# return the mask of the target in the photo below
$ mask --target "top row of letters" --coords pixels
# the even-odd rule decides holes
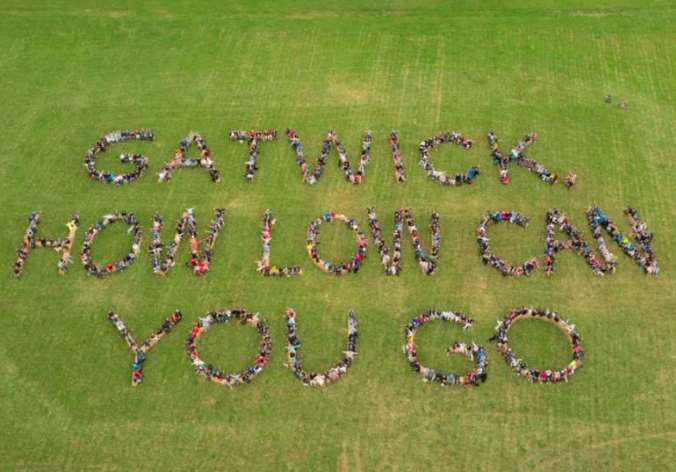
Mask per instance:
[[[359,161],[352,164],[345,147],[334,130],[330,130],[323,141],[318,159],[314,165],[308,163],[301,138],[295,130],[287,129],[285,133],[300,168],[303,182],[313,185],[320,180],[332,149],[337,150],[339,167],[343,172],[347,181],[355,185],[362,184],[370,158],[370,152],[373,139],[371,131],[366,131],[361,142]],[[90,179],[118,186],[131,183],[141,177],[148,167],[149,158],[139,153],[119,155],[119,160],[123,163],[131,164],[136,168],[128,174],[97,170],[96,158],[114,144],[131,140],[152,141],[155,136],[152,130],[135,130],[115,131],[104,135],[86,153],[84,165]],[[527,156],[526,151],[538,140],[538,134],[534,132],[527,134],[507,152],[502,151],[496,134],[491,130],[486,136],[491,152],[492,159],[499,171],[499,180],[506,186],[510,181],[509,166],[513,163],[525,168],[545,183],[552,185],[560,181],[559,175],[551,172],[543,165]],[[158,174],[158,182],[168,182],[179,169],[194,168],[207,171],[213,183],[220,182],[221,174],[217,168],[206,140],[199,133],[191,131],[180,143],[171,160],[164,164]],[[480,174],[479,166],[473,166],[464,173],[453,173],[437,170],[432,162],[431,155],[433,149],[442,144],[452,144],[464,150],[470,150],[475,142],[457,132],[444,132],[419,143],[420,165],[432,180],[446,186],[471,185]],[[260,148],[263,142],[277,140],[277,131],[273,129],[245,131],[232,131],[229,135],[230,140],[248,144],[248,158],[245,164],[244,177],[249,183],[253,180],[258,169]],[[407,179],[400,147],[399,135],[395,130],[388,135],[394,169],[394,176],[397,182],[404,183]],[[577,174],[569,172],[563,183],[569,189],[576,184]],[[193,157],[187,156],[193,146],[196,150]]]

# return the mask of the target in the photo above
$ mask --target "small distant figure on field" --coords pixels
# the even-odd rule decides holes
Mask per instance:
[[[626,110],[627,108],[627,103],[625,101],[621,101],[619,104],[619,108],[623,110]]]
[[[609,92],[609,95],[608,93],[605,99],[605,103],[609,104],[612,103],[612,96]]]
[[[569,189],[576,184],[577,179],[577,175],[573,172],[569,172],[565,180],[565,186],[568,190]]]
[[[505,185],[509,184],[510,180],[510,177],[507,169],[501,169],[500,172],[500,180],[503,185]]]

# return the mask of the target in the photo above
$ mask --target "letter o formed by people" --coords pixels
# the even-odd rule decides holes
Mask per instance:
[[[488,364],[487,355],[484,347],[473,343],[469,344],[458,342],[449,347],[448,354],[461,354],[475,362],[476,366],[472,371],[462,374],[437,372],[433,369],[420,364],[417,353],[417,347],[415,343],[415,333],[419,327],[432,320],[441,320],[453,322],[462,325],[465,330],[471,329],[474,321],[462,313],[457,313],[450,311],[441,312],[429,310],[418,315],[410,320],[405,330],[405,339],[406,343],[402,349],[412,369],[421,374],[424,382],[436,382],[444,386],[449,385],[471,385],[478,386],[487,379],[487,368]]]
[[[104,215],[100,221],[95,225],[89,228],[85,236],[81,252],[81,261],[88,274],[101,278],[116,273],[124,271],[137,260],[141,250],[142,232],[136,216],[132,213],[120,212]],[[126,224],[130,227],[129,231],[132,235],[132,244],[130,252],[121,260],[103,265],[99,265],[94,262],[92,258],[92,246],[96,236],[108,226],[118,221]]]
[[[187,353],[197,373],[218,384],[230,387],[251,383],[254,377],[261,373],[269,361],[272,349],[272,339],[267,325],[258,313],[252,313],[242,308],[209,312],[203,317],[199,318],[186,343]],[[256,329],[261,337],[258,354],[253,364],[242,372],[232,374],[224,372],[203,360],[200,356],[197,349],[197,339],[217,323],[221,324],[230,322],[232,320],[239,320],[241,324],[248,325]]]
[[[527,378],[534,383],[556,383],[568,380],[581,367],[584,356],[584,350],[581,343],[581,336],[570,321],[562,319],[558,313],[549,310],[529,307],[514,308],[497,326],[495,335],[490,339],[496,342],[497,346],[508,365],[520,375]],[[515,322],[524,319],[539,319],[551,322],[561,329],[567,336],[572,346],[572,360],[567,366],[557,369],[538,370],[529,368],[527,364],[512,351],[508,344],[508,331]]]
[[[309,256],[317,266],[325,272],[334,275],[341,275],[349,273],[357,273],[359,270],[367,252],[368,241],[363,232],[361,232],[355,220],[351,219],[344,215],[332,211],[328,211],[323,214],[321,218],[317,218],[310,223],[307,232],[307,251]],[[323,260],[319,254],[318,245],[319,228],[322,224],[330,222],[334,220],[338,220],[343,222],[356,236],[357,249],[351,260],[346,262],[336,264]]]

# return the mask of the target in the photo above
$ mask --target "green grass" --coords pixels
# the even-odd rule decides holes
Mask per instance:
[[[0,127],[4,135],[0,165],[0,287],[0,456],[4,469],[101,469],[496,470],[666,470],[676,459],[674,278],[675,122],[674,8],[670,1],[581,1],[387,2],[263,2],[145,2],[138,8],[131,2],[3,2],[0,6]],[[547,306],[575,321],[588,352],[584,367],[568,384],[535,386],[514,375],[491,345],[488,382],[476,390],[424,384],[411,372],[400,350],[408,318],[430,307],[467,312],[478,321],[473,331],[433,324],[420,330],[420,353],[439,369],[467,369],[467,361],[443,353],[454,339],[487,341],[499,316],[521,304]],[[592,203],[601,206],[627,231],[621,212],[626,205],[636,206],[653,232],[663,274],[651,279],[622,254],[616,275],[597,279],[578,256],[563,254],[551,279],[540,272],[528,280],[508,280],[480,263],[473,232],[486,210],[509,208],[532,218],[527,230],[508,225],[491,226],[495,249],[514,262],[543,253],[544,213],[556,205],[589,237],[584,212]],[[389,241],[394,209],[408,205],[425,230],[432,210],[441,213],[443,241],[440,269],[433,278],[421,275],[407,244],[401,278],[384,277],[373,246],[360,274],[331,279],[310,263],[303,245],[308,222],[329,208],[356,218],[367,230],[366,206],[375,206]],[[21,281],[13,279],[11,267],[31,210],[43,210],[42,234],[64,234],[68,216],[78,210],[84,223],[75,245],[79,255],[84,230],[106,213],[122,209],[137,213],[146,235],[142,257],[126,272],[101,281],[87,276],[78,261],[66,277],[58,277],[53,252],[34,251]],[[196,376],[183,347],[194,320],[209,310],[238,306],[264,314],[273,335],[273,362],[251,385],[229,391]],[[354,159],[364,129],[374,130],[374,145],[364,184],[355,188],[344,181],[333,154],[323,178],[315,188],[303,184],[286,139],[262,144],[260,169],[253,184],[243,182],[246,147],[227,140],[227,130],[252,127],[297,128],[313,162],[326,131],[335,127]],[[200,280],[183,268],[187,250],[166,279],[153,275],[147,249],[152,213],[161,211],[169,234],[184,208],[195,207],[202,232],[217,205],[227,209],[226,226],[217,242],[212,272]],[[304,388],[284,366],[285,307],[297,309],[306,368],[323,369],[335,362],[345,345],[345,313],[354,308],[360,318],[361,354],[345,379],[321,391]],[[135,127],[153,128],[157,141],[113,147],[100,161],[102,167],[124,169],[114,161],[123,150],[142,150],[150,159],[150,170],[134,185],[116,189],[88,180],[82,168],[84,153],[105,131]],[[542,137],[529,153],[555,172],[577,171],[580,183],[573,191],[545,185],[522,169],[514,168],[510,186],[500,186],[483,137],[494,128],[506,147],[533,129]],[[458,130],[478,140],[472,151],[435,150],[437,167],[460,172],[477,162],[484,173],[472,187],[444,188],[430,181],[417,165],[417,142],[443,130]],[[114,308],[141,339],[178,306],[186,319],[148,355],[145,384],[135,390],[129,386],[130,353],[105,317]],[[214,186],[204,171],[180,170],[169,184],[156,184],[156,173],[189,130],[199,131],[210,144],[224,181]],[[204,354],[223,368],[239,369],[252,358],[258,341],[252,330],[227,325],[199,340]],[[523,322],[513,329],[514,346],[535,366],[566,359],[563,337],[549,326]],[[274,210],[273,262],[302,265],[306,273],[298,279],[270,280],[256,274],[261,216],[267,207]],[[321,237],[327,255],[344,258],[353,251],[353,237],[338,225],[324,225]],[[114,225],[94,245],[99,261],[127,252],[129,239]],[[386,136],[393,127],[400,132],[409,183],[396,184]],[[607,91],[630,104],[626,112],[602,102]]]

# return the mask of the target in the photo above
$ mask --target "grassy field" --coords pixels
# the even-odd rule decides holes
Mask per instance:
[[[0,128],[4,134],[0,167],[0,287],[0,463],[2,469],[453,470],[665,470],[676,461],[676,357],[674,220],[676,216],[674,6],[668,1],[381,2],[244,2],[184,2],[114,2],[1,2],[0,7]],[[445,347],[455,339],[487,341],[499,317],[521,304],[549,307],[576,321],[588,353],[584,368],[566,385],[533,385],[514,375],[491,345],[488,382],[478,388],[444,388],[424,383],[409,368],[401,351],[406,320],[429,307],[468,312],[477,322],[473,331],[433,323],[419,331],[421,358],[439,369],[467,369],[470,363],[445,357]],[[508,208],[532,218],[527,230],[505,225],[491,227],[494,250],[512,262],[543,254],[545,211],[560,207],[592,242],[583,212],[594,203],[603,208],[627,231],[622,208],[636,206],[654,234],[662,274],[649,278],[613,245],[621,263],[615,275],[598,279],[578,255],[561,254],[556,273],[547,279],[542,271],[527,280],[506,279],[480,261],[473,232],[486,211]],[[440,213],[443,241],[440,268],[432,278],[421,275],[406,240],[403,275],[386,278],[372,246],[360,273],[335,279],[314,267],[304,251],[307,223],[329,208],[354,217],[367,230],[367,206],[375,206],[389,241],[394,209],[408,205],[425,230],[432,210]],[[76,241],[77,258],[85,229],[113,210],[135,211],[146,234],[141,259],[126,272],[101,281],[87,276],[77,259],[69,275],[58,277],[54,252],[34,251],[21,281],[12,276],[12,265],[31,210],[43,211],[42,234],[65,235],[65,223],[76,210],[84,222]],[[208,310],[237,306],[260,312],[270,324],[273,340],[272,364],[250,385],[227,391],[193,373],[183,345],[193,323]],[[246,146],[228,141],[227,130],[296,127],[313,163],[327,129],[336,128],[354,159],[363,130],[373,129],[372,159],[362,186],[349,185],[337,168],[335,152],[319,185],[304,185],[286,138],[262,145],[260,169],[251,185],[243,180]],[[226,207],[226,225],[218,240],[211,273],[200,280],[186,270],[187,248],[167,278],[153,275],[147,245],[152,214],[160,210],[166,221],[165,239],[183,210],[194,206],[202,232],[216,207]],[[337,360],[345,344],[345,314],[353,308],[360,318],[361,354],[345,379],[321,391],[303,387],[284,366],[285,307],[296,308],[307,369],[324,369]],[[113,157],[124,150],[140,150],[151,158],[147,175],[130,186],[115,188],[89,180],[82,167],[85,151],[108,130],[151,127],[157,140],[114,147],[99,160],[102,168],[125,170]],[[541,138],[528,154],[558,173],[576,170],[580,182],[573,190],[545,185],[523,169],[514,168],[510,186],[500,185],[483,135],[494,128],[507,148],[527,132],[537,130]],[[447,189],[429,180],[418,164],[417,142],[445,130],[458,130],[478,141],[469,153],[448,146],[434,151],[437,167],[460,172],[477,163],[483,172],[474,186]],[[149,354],[144,385],[129,387],[131,354],[105,317],[114,308],[141,339],[178,306],[186,319]],[[205,171],[182,170],[169,183],[157,184],[156,173],[189,130],[199,131],[209,143],[224,181],[213,185]],[[200,342],[204,355],[225,369],[242,369],[252,360],[258,341],[252,330],[231,326],[214,330]],[[558,366],[568,358],[564,337],[553,328],[524,322],[513,328],[513,346],[536,366]],[[304,276],[274,281],[256,274],[262,213],[268,207],[274,210],[273,262],[303,265]],[[353,237],[339,225],[326,225],[321,235],[324,257],[342,261],[353,252]],[[129,239],[117,224],[103,233],[95,244],[96,260],[108,260],[128,252]],[[399,130],[409,182],[395,182],[387,137],[392,128]],[[613,106],[603,103],[608,91],[616,97]]]

